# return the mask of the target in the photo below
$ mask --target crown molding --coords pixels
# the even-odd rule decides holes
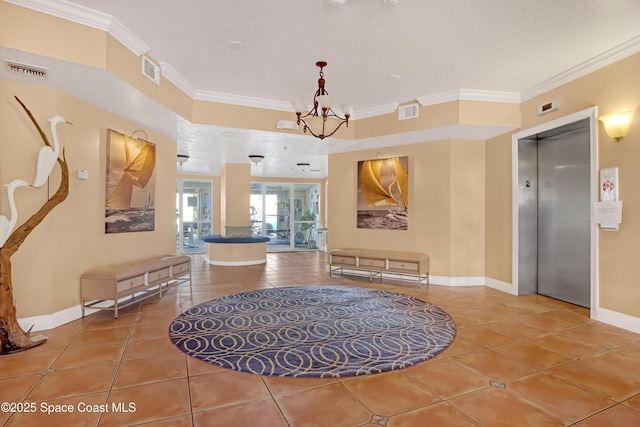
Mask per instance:
[[[161,62],[160,65],[162,76],[167,80],[173,84],[180,90],[190,97],[195,99],[195,96],[197,91],[195,87],[169,64],[165,62]]]
[[[79,5],[63,0],[4,0],[7,2],[64,19],[105,31],[109,29],[113,16]]]
[[[423,106],[434,105],[454,101],[464,100],[490,102],[511,103],[515,103],[519,104],[521,101],[519,92],[506,92],[466,89],[457,89],[454,90],[428,95],[416,98],[417,101]]]
[[[612,64],[636,53],[640,52],[640,36],[638,36],[609,50],[568,70],[538,84],[527,90],[521,93],[522,102],[526,101],[591,73]]]
[[[416,99],[420,104],[422,106],[434,105],[447,102],[459,100],[459,90],[450,90],[452,91],[443,92],[417,97]]]
[[[142,55],[150,51],[150,47],[147,45],[116,19],[112,18],[110,26],[108,30],[109,34],[113,36],[117,40],[130,50],[137,56]]]
[[[282,111],[293,112],[290,102],[279,101],[261,98],[238,95],[204,90],[196,90],[193,98],[197,100],[229,104]]]
[[[514,92],[492,91],[468,89],[459,89],[459,99],[462,100],[478,101],[521,104],[521,100],[520,93]]]
[[[391,113],[397,110],[399,103],[390,103],[382,105],[363,109],[354,111],[353,120],[357,120]]]
[[[632,55],[640,52],[640,35],[630,40],[520,93],[490,91],[467,89],[459,89],[422,96],[415,99],[423,106],[432,105],[448,102],[463,100],[510,103],[521,103],[538,96]],[[147,53],[151,49],[113,16],[64,0],[4,0],[6,2],[71,21],[107,32],[137,56]],[[291,112],[291,105],[287,102],[194,89],[193,85],[166,63],[161,64],[164,76],[192,99]],[[354,113],[353,120],[362,119],[391,113],[397,109],[398,102],[359,110]]]
[[[116,19],[112,16],[92,9],[63,0],[4,0],[10,3],[54,16],[107,32],[131,51],[137,56],[139,56],[151,50],[147,45]]]

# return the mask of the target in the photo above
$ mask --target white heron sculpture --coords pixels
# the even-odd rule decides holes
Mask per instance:
[[[11,234],[17,222],[17,209],[15,203],[14,193],[17,188],[22,187],[34,187],[24,180],[16,179],[8,184],[6,184],[8,197],[10,208],[10,218],[8,219],[4,215],[0,215],[0,248],[3,247],[6,241]]]
[[[57,124],[64,123],[72,124],[64,118],[58,115],[55,115],[49,119],[51,126],[51,131],[53,138],[53,147],[47,146],[42,147],[38,153],[36,175],[32,185],[35,187],[40,187],[46,182],[54,167],[59,156],[59,145],[57,133]]]

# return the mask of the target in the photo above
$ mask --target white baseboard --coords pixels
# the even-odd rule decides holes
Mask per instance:
[[[483,277],[457,277],[441,276],[429,275],[429,283],[437,285],[452,287],[465,286],[484,286],[485,278]]]
[[[510,283],[504,282],[496,279],[485,277],[485,282],[484,282],[486,286],[503,292],[511,294],[515,294],[515,287]]]
[[[32,332],[52,329],[79,319],[82,318],[82,309],[80,304],[76,305],[48,315],[43,315],[17,319],[21,328],[26,331],[32,328]],[[113,305],[113,301],[105,301],[95,305],[95,307],[109,307]],[[89,308],[85,308],[85,316],[89,315],[98,311],[97,309]],[[130,296],[120,299],[119,302],[125,302]]]
[[[77,305],[48,315],[42,315],[18,319],[18,322],[21,328],[26,331],[32,328],[32,331],[40,331],[54,328],[81,318],[81,305]]]
[[[256,265],[263,264],[267,262],[266,258],[264,259],[253,260],[241,261],[223,261],[211,260],[205,257],[206,261],[211,265],[224,266],[243,266]]]
[[[23,330],[27,330],[33,326],[32,331],[40,331],[54,328],[81,318],[81,305],[75,305],[75,306],[47,315],[36,316],[18,319],[19,324]],[[509,283],[486,277],[459,277],[437,276],[430,276],[429,279],[430,284],[453,287],[460,286],[486,286],[506,293],[513,294],[513,286]],[[617,327],[631,331],[636,333],[640,333],[640,317],[635,317],[603,308],[596,308],[596,320]],[[86,309],[86,316],[98,310],[90,309]]]
[[[640,318],[628,315],[603,308],[596,308],[596,320],[600,321],[607,324],[631,331],[636,333],[640,333]]]

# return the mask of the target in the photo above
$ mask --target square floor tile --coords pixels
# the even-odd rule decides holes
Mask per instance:
[[[187,374],[185,355],[177,353],[169,353],[160,355],[137,359],[126,360],[121,363],[113,385],[114,389],[126,387],[148,383],[180,378],[186,378]]]
[[[207,374],[190,377],[189,382],[191,393],[191,405],[194,411],[200,411],[212,409],[217,407],[224,406],[262,399],[270,397],[268,390],[260,376],[232,371],[226,370]]]
[[[617,403],[602,396],[556,377],[545,373],[538,373],[506,383],[507,389],[514,392],[523,398],[540,406],[550,412],[570,421],[575,422],[592,415],[616,404]]]
[[[113,409],[103,415],[100,426],[117,426],[132,425],[184,415],[191,413],[188,384],[186,379],[173,380],[146,384],[114,390],[113,389],[109,395],[107,404]]]
[[[640,411],[632,409],[623,405],[619,405],[602,412],[577,424],[580,427],[623,427],[640,426]]]
[[[567,425],[566,421],[517,396],[506,390],[494,388],[488,388],[449,400],[450,404],[468,416],[478,421],[481,425],[495,427],[511,427],[515,426],[522,427],[558,427]]]
[[[610,399],[620,402],[637,394],[640,389],[640,381],[633,380],[624,374],[619,374],[610,370],[604,369],[586,360],[582,360],[569,363],[551,369],[549,373],[568,381],[588,389]]]
[[[28,401],[40,401],[77,395],[86,394],[109,390],[112,384],[118,365],[117,363],[107,363],[103,364],[67,369],[57,370],[46,375],[35,387],[28,397]]]
[[[479,427],[481,426],[469,417],[447,403],[441,402],[391,417],[386,424],[387,427],[402,427],[425,426],[450,427]]]
[[[406,375],[418,381],[423,384],[431,391],[442,399],[449,399],[464,394],[484,388],[489,387],[490,383],[488,379],[448,359],[434,360],[419,364],[403,371]]]
[[[572,358],[550,350],[529,341],[518,341],[520,342],[509,343],[493,347],[492,350],[496,352],[534,367],[537,369],[547,369],[573,360]]]
[[[272,399],[266,399],[253,401],[237,405],[223,407],[202,412],[195,413],[193,417],[194,427],[245,427],[249,426],[272,427],[288,427],[289,425],[285,420],[277,406]]]
[[[276,397],[275,401],[281,409],[286,418],[292,426],[353,426],[365,424],[370,420],[373,414],[339,383],[335,383],[301,391],[296,393]]]
[[[440,401],[438,397],[421,384],[404,374],[404,370],[400,372],[389,372],[381,374],[365,376],[342,380],[343,385],[350,391],[373,413],[377,415],[388,416],[414,409]]]
[[[526,375],[534,372],[537,370],[530,366],[512,359],[494,351],[488,350],[480,350],[452,357],[452,360],[477,373],[491,380],[500,381],[505,381]]]

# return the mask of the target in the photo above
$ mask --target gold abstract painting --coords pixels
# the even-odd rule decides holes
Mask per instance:
[[[358,162],[358,179],[357,228],[407,230],[408,224],[408,184],[409,180],[408,165],[408,156],[362,161]]]

